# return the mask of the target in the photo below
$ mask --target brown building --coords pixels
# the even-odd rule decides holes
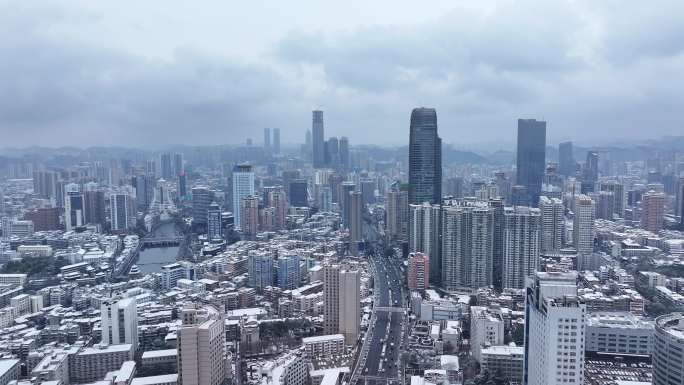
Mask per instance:
[[[41,208],[35,209],[24,214],[24,219],[32,221],[34,225],[34,231],[46,231],[62,229],[59,218],[60,210],[56,207],[51,208]]]

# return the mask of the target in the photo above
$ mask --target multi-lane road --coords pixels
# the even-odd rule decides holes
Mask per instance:
[[[366,384],[372,385],[383,384],[401,384],[401,353],[404,348],[402,343],[405,339],[403,333],[407,322],[406,309],[404,298],[404,278],[399,259],[388,259],[383,256],[382,248],[378,246],[370,260],[374,274],[374,297],[373,316],[366,337],[354,375],[357,385]]]

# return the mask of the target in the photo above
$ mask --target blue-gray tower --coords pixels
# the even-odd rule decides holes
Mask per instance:
[[[408,196],[410,204],[418,204],[426,202],[437,204],[441,202],[442,167],[441,162],[441,139],[438,135],[437,128],[437,116],[434,108],[415,108],[412,112],[410,122],[409,165],[409,191]]]
[[[533,207],[537,207],[541,190],[545,169],[546,126],[546,122],[533,119],[518,119],[517,148],[516,167],[517,165],[517,185],[524,186],[527,193],[527,203]]]

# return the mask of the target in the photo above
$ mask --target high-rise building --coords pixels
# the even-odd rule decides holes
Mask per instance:
[[[493,263],[492,276],[493,286],[498,290],[502,290],[504,249],[504,231],[505,227],[504,214],[504,201],[500,198],[495,199],[490,199],[488,203],[493,215],[493,246],[492,259]]]
[[[323,111],[317,110],[312,111],[312,144],[313,168],[323,168],[326,166],[325,161],[325,145],[324,128]]]
[[[259,211],[259,216],[260,216],[259,220],[261,229],[265,231],[273,231],[277,229],[275,222],[275,209],[272,207],[265,207]]]
[[[588,196],[583,194],[576,197],[575,202],[573,226],[573,244],[578,254],[589,254],[593,253],[594,247],[594,230],[595,208],[595,202]]]
[[[651,190],[643,194],[642,200],[641,221],[641,227],[654,233],[658,234],[663,227],[664,215],[665,194],[661,192],[658,192]]]
[[[189,385],[221,385],[226,381],[227,375],[226,362],[224,321],[218,310],[209,305],[201,309],[191,308],[182,309],[182,324],[177,331],[177,339],[178,353],[177,357],[178,377],[178,384]]]
[[[340,162],[339,165],[341,170],[345,170],[349,169],[350,165],[350,161],[349,142],[348,137],[342,136],[339,140],[339,158]]]
[[[456,204],[444,207],[442,213],[441,270],[442,286],[449,290],[468,288],[474,289],[493,285],[493,260],[494,234],[493,211],[486,202],[457,202]]]
[[[565,227],[564,206],[562,201],[557,198],[549,198],[542,195],[539,202],[539,207],[541,214],[541,242],[540,247],[541,253],[548,255],[558,255],[563,246]]]
[[[362,217],[363,210],[362,193],[355,191],[350,193],[350,223],[349,227],[350,241],[350,248],[352,255],[359,256],[359,244],[362,239],[362,226],[363,222]]]
[[[101,183],[109,183],[111,174],[110,173],[110,168],[106,167],[101,161],[96,161],[91,164],[91,168],[90,173],[94,177],[96,182]]]
[[[264,128],[264,139],[263,141],[264,145],[264,149],[267,153],[271,151],[271,132],[270,128]]]
[[[138,346],[138,332],[137,309],[135,297],[128,298],[107,300],[102,303],[101,308],[102,338],[103,343],[108,345],[123,344],[132,344],[134,351]]]
[[[181,199],[185,199],[187,195],[187,179],[186,175],[184,171],[182,171],[178,176],[178,194]]]
[[[308,207],[308,183],[306,179],[296,179],[289,182],[289,201],[292,206],[299,207]]]
[[[684,178],[680,178],[679,181],[677,193],[677,211],[676,213],[679,217],[680,230],[684,230]],[[0,194],[0,198],[2,198],[1,193]]]
[[[153,177],[157,177],[158,176],[157,169],[157,162],[153,159],[148,159],[145,164],[145,174]]]
[[[576,163],[574,159],[573,150],[573,143],[569,141],[567,142],[559,143],[559,159],[558,170],[560,174],[567,177],[575,175],[576,167]]]
[[[415,253],[410,253],[409,255],[407,276],[408,288],[412,291],[423,291],[428,289],[429,285],[429,256],[419,252]]]
[[[340,329],[340,295],[339,291],[340,287],[340,265],[327,263],[323,266],[324,295],[324,311],[323,330],[325,335],[338,334]]]
[[[505,222],[504,231],[503,288],[521,289],[525,287],[525,280],[533,275],[539,265],[539,246],[541,231],[541,209],[518,206],[514,207],[507,207],[504,212]]]
[[[303,145],[301,149],[302,157],[305,159],[311,160],[313,163],[313,157],[312,153],[313,149],[312,136],[311,130],[307,130],[305,134],[305,144]]]
[[[153,175],[137,175],[135,181],[136,202],[139,209],[145,210],[149,207],[153,200],[154,196],[154,191],[156,184],[156,180]]]
[[[343,182],[345,181],[344,176],[339,173],[334,173],[328,176],[327,183],[330,187],[331,191],[331,203],[336,203],[341,204],[340,198],[342,197],[341,188]]]
[[[608,181],[602,181],[600,184],[600,190],[609,192],[613,193],[614,198],[613,201],[614,206],[612,212],[613,216],[616,216],[620,218],[624,218],[625,212],[625,194],[624,185],[614,180]]]
[[[516,162],[517,172],[516,184],[525,187],[529,205],[537,207],[538,202],[541,191],[545,168],[546,125],[546,121],[538,121],[534,119],[518,119],[517,150]]]
[[[273,286],[275,274],[274,269],[274,257],[269,251],[253,251],[249,253],[248,262],[248,282],[249,286],[255,288],[258,292],[262,292],[265,287],[269,286]]]
[[[412,112],[410,122],[409,165],[409,204],[420,204],[427,202],[434,204],[441,204],[442,169],[441,160],[441,139],[438,135],[436,110],[432,108],[415,108]]]
[[[48,199],[51,198],[55,198],[57,194],[56,184],[59,178],[56,172],[48,171],[33,171],[33,185],[34,193],[38,195],[39,197]]]
[[[301,175],[300,170],[292,169],[288,170],[283,170],[282,173],[281,177],[285,191],[289,200],[290,188],[290,182],[294,180],[301,179],[302,179]]]
[[[199,186],[192,189],[192,211],[193,223],[204,226],[207,222],[207,212],[211,203],[214,199],[214,192],[208,188],[203,186]]]
[[[268,196],[267,198],[269,207],[273,207],[275,212],[275,226],[277,229],[281,229],[285,228],[286,222],[286,217],[288,209],[288,204],[285,192],[282,186],[276,186],[268,192]]]
[[[324,267],[324,334],[344,334],[346,345],[351,345],[357,342],[360,324],[360,299],[359,295],[360,281],[360,275],[358,271],[347,269],[337,264],[326,264]]]
[[[124,193],[111,194],[110,197],[111,231],[125,231],[129,229],[134,222],[133,221],[135,217],[135,213],[133,209],[132,197]]]
[[[105,208],[105,195],[104,191],[97,189],[90,189],[83,192],[84,199],[85,215],[85,219],[86,223],[94,225],[103,225],[106,219]]]
[[[340,286],[338,291],[339,295],[339,327],[340,325],[339,333],[344,335],[346,344],[351,345],[356,343],[359,336],[361,313],[360,304],[361,300],[360,295],[360,288],[361,284],[360,277],[360,272],[356,270],[344,269],[340,271],[339,282]]]
[[[504,320],[500,313],[492,312],[486,307],[478,306],[472,306],[470,309],[470,341],[472,356],[476,361],[481,362],[481,355],[482,349],[491,346],[499,346],[504,345]]]
[[[273,154],[277,154],[276,155],[280,153],[280,148],[281,144],[280,139],[280,129],[278,128],[274,128],[273,131],[273,137],[272,150]]]
[[[398,242],[407,241],[408,237],[409,212],[408,201],[408,192],[399,190],[398,186],[395,186],[388,191],[386,200],[387,208],[386,216],[387,214],[386,227],[387,235],[393,240]]]
[[[560,195],[560,190],[563,185],[563,180],[558,172],[558,168],[557,164],[553,163],[549,163],[546,168],[545,174],[543,180],[542,190],[544,194],[548,196],[557,190],[554,188],[558,188],[558,192]],[[555,195],[550,197],[556,197]]]
[[[163,179],[167,180],[171,180],[174,176],[174,167],[172,161],[172,156],[169,152],[160,154],[159,171],[159,176]]]
[[[299,255],[293,254],[291,255],[283,255],[278,257],[277,264],[277,283],[278,287],[284,290],[293,290],[299,287],[301,282],[300,265],[300,260]]]
[[[613,217],[615,205],[615,197],[613,193],[608,191],[600,191],[587,194],[595,201],[596,207],[596,213],[595,218],[609,220],[613,221],[614,217]]]
[[[325,143],[325,161],[328,166],[335,169],[339,168],[339,163],[340,159],[339,154],[339,142],[337,137],[330,137]]]
[[[503,203],[510,202],[511,195],[512,183],[508,176],[503,172],[496,172],[495,175],[496,180],[495,183],[497,187],[498,191],[499,198],[503,199]]]
[[[681,368],[684,367],[684,356],[680,353],[684,348],[684,314],[680,313],[673,313],[661,316],[655,319],[654,346],[652,357],[653,369],[652,385],[680,385],[684,384],[684,377],[682,377]]]
[[[349,228],[351,220],[351,193],[356,190],[356,183],[349,181],[347,181],[340,184],[338,201],[340,205],[340,209],[342,214],[342,222],[344,227]]]
[[[219,206],[216,202],[212,202],[208,208],[207,213],[207,236],[209,240],[219,240],[223,239],[222,214],[221,210]]]
[[[76,190],[67,191],[65,197],[65,226],[67,231],[70,231],[77,227],[83,226],[85,223],[85,208],[84,195],[78,191],[76,186]]]
[[[316,207],[322,212],[328,212],[332,211],[332,192],[330,186],[322,184],[317,184],[314,186],[315,190],[315,195]]]
[[[582,189],[582,193],[586,193],[595,191],[597,180],[598,182],[599,170],[599,155],[598,151],[587,151],[586,161],[583,168]]]
[[[255,190],[255,176],[251,165],[245,164],[235,165],[232,174],[232,191],[234,216],[236,229],[240,230],[240,226],[242,225],[241,218],[241,202],[243,198],[254,194]]]
[[[245,238],[253,238],[257,234],[259,226],[259,199],[257,195],[250,195],[243,198],[240,202],[239,208],[242,214],[240,218],[240,230]],[[235,223],[237,228],[238,223],[236,219]]]
[[[446,180],[447,184],[446,185],[446,190],[447,188],[446,194],[455,198],[462,198],[464,195],[464,181],[463,177],[457,176],[455,177],[451,177]]]
[[[577,298],[577,272],[561,273],[537,272],[532,285],[526,288],[525,315],[525,351],[522,384],[539,385],[584,384],[586,305]]]
[[[179,176],[185,172],[184,162],[184,158],[182,153],[174,153],[173,158],[173,164],[174,176]]]
[[[369,205],[375,202],[375,195],[376,185],[377,185],[375,180],[371,178],[361,178],[359,181],[360,191],[362,195],[363,203]]]
[[[441,236],[441,209],[440,205],[434,205],[427,203],[421,204],[413,204],[409,205],[409,252],[420,252],[426,254],[429,258],[429,271],[430,275],[429,279],[433,284],[437,284],[442,281]]]
[[[513,206],[530,206],[530,197],[527,190],[527,187],[522,185],[513,185],[511,188],[511,193],[510,204]]]

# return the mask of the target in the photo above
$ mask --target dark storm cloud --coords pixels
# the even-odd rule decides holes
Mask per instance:
[[[325,108],[328,134],[348,136],[356,143],[404,143],[410,108],[420,105],[437,107],[442,135],[447,142],[512,141],[516,117],[543,117],[549,121],[549,140],[630,136],[643,137],[680,133],[684,59],[684,7],[677,2],[500,1],[484,3],[481,7],[464,3],[454,4],[455,10],[426,24],[359,27],[342,32],[293,30],[273,45],[260,49],[268,53],[251,59],[216,54],[183,42],[169,57],[147,56],[96,38],[82,39],[80,26],[108,16],[64,6],[0,1],[0,130],[4,145],[148,145],[237,143],[249,136],[259,139],[262,126],[281,127],[284,141],[301,141],[313,108]],[[58,29],[70,25],[70,34]]]

